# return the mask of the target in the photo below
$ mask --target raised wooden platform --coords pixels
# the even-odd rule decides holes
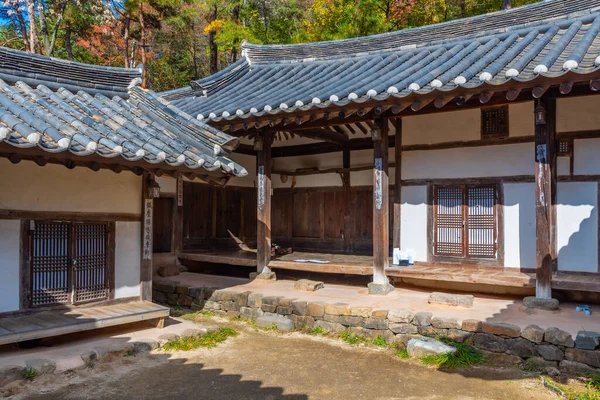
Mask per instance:
[[[169,308],[149,302],[139,302],[131,302],[101,306],[80,307],[57,310],[33,312],[21,315],[8,316],[0,318],[0,345],[55,336],[136,322],[164,318],[169,316]]]
[[[535,288],[535,274],[507,268],[503,270],[493,269],[466,267],[459,265],[450,265],[446,266],[421,264],[404,267],[391,267],[386,270],[386,274],[391,277],[474,284],[522,288]],[[295,252],[290,254],[273,258],[268,266],[274,269],[280,269],[322,273],[360,275],[368,276],[372,274],[373,256],[304,252]],[[256,267],[256,251],[250,250],[223,249],[219,250],[187,252],[179,255],[179,259],[204,262],[252,267]],[[570,273],[560,273],[553,276],[552,287],[555,289],[594,292],[600,292],[600,275],[585,275]],[[329,261],[325,264],[298,262],[297,260],[314,260]]]

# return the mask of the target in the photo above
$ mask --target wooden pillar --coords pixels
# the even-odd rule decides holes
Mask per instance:
[[[346,171],[341,174],[342,178],[345,199],[344,222],[344,235],[343,242],[345,252],[351,252],[352,227],[351,212],[351,179],[349,171]],[[351,150],[346,146],[343,150],[343,168],[348,170],[351,166]]]
[[[141,237],[141,250],[142,248],[140,271],[140,300],[145,301],[152,301],[152,276],[153,232],[153,200],[148,194],[149,183],[154,179],[150,173],[146,172],[142,175],[142,194],[141,198],[142,204]],[[123,266],[116,266],[117,269]]]
[[[395,174],[394,185],[393,226],[393,249],[401,248],[401,180],[402,176],[401,172],[402,138],[402,119],[398,118],[393,120],[395,128]]]
[[[272,274],[268,266],[270,261],[271,249],[271,155],[272,133],[266,130],[255,142],[255,148],[258,152],[257,157],[257,272],[260,274]]]
[[[173,230],[173,251],[177,258],[183,249],[183,181],[183,177],[177,176],[177,182],[175,204],[175,210]]]
[[[536,203],[536,297],[540,299],[552,299],[551,286],[553,267],[553,245],[555,224],[553,214],[553,190],[556,186],[555,159],[555,136],[556,104],[554,99],[540,98],[537,103],[535,110],[535,189]]]
[[[389,266],[389,188],[388,165],[388,137],[389,131],[388,120],[385,118],[376,119],[376,126],[372,131],[372,138],[374,142],[373,196],[373,281],[369,286],[369,292],[372,294],[387,294],[393,289],[390,284],[384,270]]]

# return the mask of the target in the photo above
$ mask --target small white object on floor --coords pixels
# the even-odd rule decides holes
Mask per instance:
[[[326,264],[331,262],[329,261],[319,260],[309,259],[311,260],[303,259],[296,259],[298,260],[294,260],[294,262],[305,263],[309,263]]]

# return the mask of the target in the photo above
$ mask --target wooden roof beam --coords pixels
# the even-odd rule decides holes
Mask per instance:
[[[348,143],[350,139],[346,134],[334,131],[327,129],[310,129],[308,130],[297,130],[289,131],[295,134],[300,136],[305,137],[312,139],[326,141],[336,143],[342,145]]]

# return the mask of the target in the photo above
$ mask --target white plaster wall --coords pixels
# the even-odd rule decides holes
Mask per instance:
[[[413,261],[427,262],[428,247],[427,238],[427,216],[428,212],[427,197],[427,186],[407,186],[402,188],[401,225],[401,248],[405,251],[412,251],[414,255]]]
[[[227,186],[255,187],[257,171],[256,170],[256,157],[252,155],[248,155],[235,153],[232,153],[231,158],[233,160],[242,166],[248,171],[248,175],[244,177],[232,177]]]
[[[402,179],[422,179],[435,178],[439,179],[525,175],[531,175],[534,171],[533,143],[525,143],[521,144],[499,145],[494,146],[462,148],[422,151],[407,151],[402,154]]]
[[[403,118],[402,133],[402,139],[403,145],[426,144],[430,144],[457,141],[474,140],[480,140],[480,111],[476,109],[462,111],[412,116]]]
[[[567,132],[591,130],[595,130],[600,129],[600,113],[597,112],[600,107],[600,96],[584,96],[578,97],[561,98],[557,99],[557,132]]]
[[[600,157],[598,156],[600,153],[600,139],[580,139],[574,141],[574,174],[577,175],[600,174]]]
[[[177,180],[171,177],[165,176],[161,176],[163,177],[156,177],[155,179],[157,183],[160,187],[160,191],[161,193],[170,194],[175,194],[177,190]]]
[[[557,157],[557,174],[560,176],[570,175],[570,157],[560,156],[561,157]]]
[[[535,187],[533,183],[515,183],[513,184],[504,184],[503,188],[504,192],[504,263],[507,268],[536,268],[536,262],[535,199]]]
[[[41,168],[31,161],[23,161],[15,166],[3,157],[0,161],[0,182],[3,182],[3,187],[0,191],[0,209],[36,211],[84,212],[141,213],[141,194],[142,178],[126,171],[117,174],[109,170],[102,170],[95,172],[89,169],[78,167],[70,171],[65,166],[49,164]]]
[[[0,312],[15,311],[19,309],[20,267],[20,220],[0,220]]]
[[[115,298],[134,297],[140,295],[140,275],[141,253],[141,222],[116,222],[116,230],[115,269]]]
[[[343,164],[343,154],[340,152],[323,154],[289,157],[273,158],[273,168],[277,170],[290,171],[296,171],[297,169],[310,168],[328,169],[329,168],[341,168]],[[296,187],[325,187],[330,186],[341,187],[342,183],[340,175],[335,172],[330,174],[321,174],[302,176],[296,176]],[[287,182],[283,183],[279,174],[272,174],[272,188],[290,188],[292,184],[292,177],[288,176]]]
[[[523,102],[525,103],[509,104],[509,136],[514,137],[533,136],[535,132],[534,113],[534,102]]]
[[[598,217],[597,202],[598,194],[598,183],[576,182],[559,182],[557,186],[557,235],[558,267],[560,271],[598,272]]]

